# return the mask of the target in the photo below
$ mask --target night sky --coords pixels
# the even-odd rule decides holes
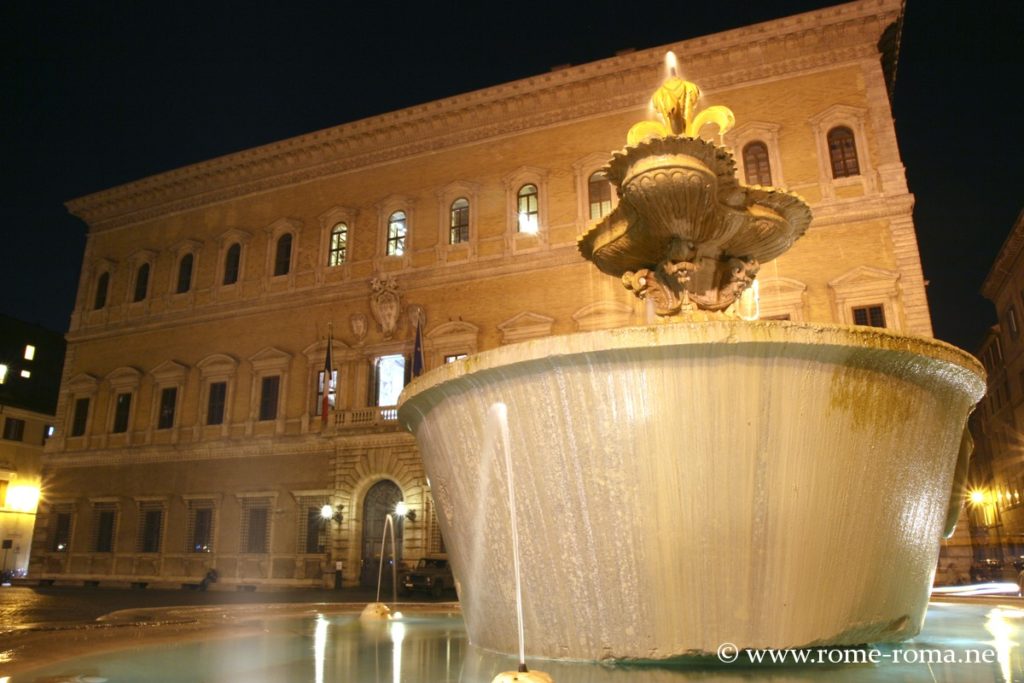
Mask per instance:
[[[5,2],[0,10],[0,145],[3,179],[0,195],[3,229],[0,266],[0,312],[65,332],[76,292],[86,226],[63,208],[64,201],[174,168],[392,110],[547,72],[552,66],[583,63],[608,57],[625,48],[648,48],[834,4],[819,1],[684,3],[632,2],[488,2],[351,4],[342,0],[330,4],[306,3],[89,3]],[[908,0],[893,107],[901,151],[916,202],[915,217],[937,337],[972,350],[995,319],[993,307],[977,293],[993,259],[1022,207],[1020,113],[1024,3],[1014,0],[967,3]]]

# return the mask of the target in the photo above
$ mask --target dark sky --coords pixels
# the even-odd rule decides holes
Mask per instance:
[[[605,58],[624,48],[644,49],[836,3],[807,0],[702,3],[621,1],[555,2],[350,3],[340,0],[332,3],[102,2],[6,2],[0,8],[0,209],[4,228],[0,257],[0,313],[66,331],[81,264],[85,225],[64,210],[63,201],[173,168],[380,113],[545,72],[553,66]],[[1024,2],[1004,0],[970,3],[908,0],[895,97],[895,115],[902,156],[916,201],[915,217],[937,336],[972,350],[994,318],[993,308],[977,292],[1023,201],[1020,170],[1019,103],[1024,63],[1018,44],[1024,32]]]

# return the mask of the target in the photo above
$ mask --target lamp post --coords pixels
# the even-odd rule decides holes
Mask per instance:
[[[327,503],[322,506],[320,510],[320,517],[322,521],[327,527],[328,531],[327,536],[327,541],[329,545],[328,556],[328,563],[334,561],[334,589],[337,590],[343,588],[343,566],[342,562],[333,560],[334,554],[334,536],[332,533],[332,521],[334,526],[340,526],[343,521],[342,506],[337,506]]]
[[[1001,525],[1001,513],[999,506],[998,496],[993,494],[991,490],[986,488],[977,488],[969,491],[968,499],[973,507],[980,509],[986,534],[986,545],[990,547],[988,532],[990,528],[994,528],[998,550],[997,558],[999,562],[1001,570],[1005,569],[1005,554],[1000,529]]]

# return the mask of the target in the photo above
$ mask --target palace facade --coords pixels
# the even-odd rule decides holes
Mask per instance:
[[[810,201],[814,223],[791,251],[760,269],[762,317],[872,325],[930,337],[931,326],[905,175],[889,102],[902,17],[900,0],[861,1],[568,68],[339,126],[197,164],[71,201],[67,208],[90,226],[53,437],[47,448],[45,484],[32,557],[32,576],[44,581],[171,585],[193,583],[215,568],[222,588],[333,585],[338,567],[347,586],[375,575],[384,517],[402,500],[413,513],[399,520],[399,557],[405,562],[444,550],[427,481],[413,438],[396,426],[394,402],[411,371],[416,327],[420,327],[426,370],[464,356],[534,337],[646,322],[644,307],[617,283],[580,258],[575,240],[618,201],[600,169],[646,110],[668,48],[681,55],[683,74],[703,88],[705,102],[731,107],[739,125],[725,136],[744,183],[789,187]],[[323,396],[329,333],[336,390]]]

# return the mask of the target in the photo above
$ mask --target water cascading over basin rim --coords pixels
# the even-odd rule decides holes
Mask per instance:
[[[410,383],[400,398],[399,420],[415,433],[431,485],[439,522],[457,578],[471,642],[488,649],[511,653],[516,649],[508,571],[507,505],[498,494],[505,478],[480,447],[486,439],[484,415],[495,401],[508,404],[518,491],[527,646],[530,656],[584,659],[657,659],[713,651],[724,641],[750,648],[893,641],[910,637],[921,627],[948,507],[963,424],[984,389],[983,371],[975,358],[945,343],[868,328],[815,324],[718,320],[625,328],[538,339],[491,350],[432,371]]]

